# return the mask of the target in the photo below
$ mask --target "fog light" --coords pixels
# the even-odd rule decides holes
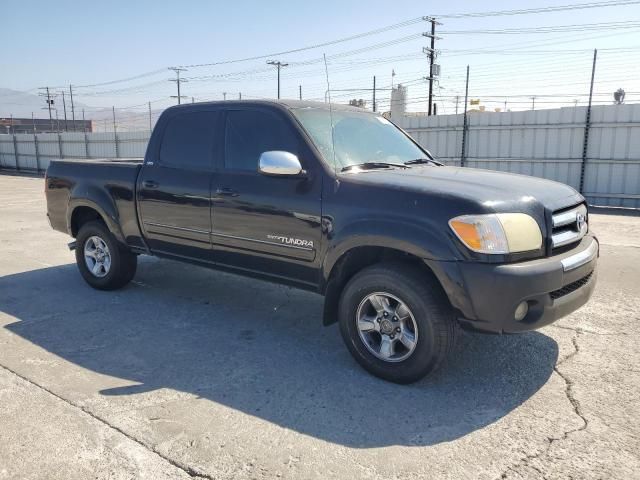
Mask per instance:
[[[528,312],[528,304],[526,301],[520,303],[515,310],[514,316],[516,321],[520,321],[524,319]]]

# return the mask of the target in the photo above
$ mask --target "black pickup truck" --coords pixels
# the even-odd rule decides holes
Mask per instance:
[[[338,322],[345,343],[357,361],[371,373],[396,383],[410,383],[437,369],[453,347],[459,327],[494,333],[514,333],[542,327],[586,304],[595,287],[599,243],[589,231],[586,200],[570,186],[533,177],[442,165],[400,129],[383,117],[350,107],[298,101],[227,101],[170,107],[162,114],[152,134],[144,160],[53,160],[46,173],[47,214],[52,227],[73,237],[77,263],[82,276],[92,287],[105,290],[123,287],[135,276],[138,254],[170,258],[307,289],[325,296],[323,324]]]

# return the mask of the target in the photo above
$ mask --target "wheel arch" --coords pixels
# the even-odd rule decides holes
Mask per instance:
[[[325,297],[323,315],[323,325],[329,325],[338,322],[338,305],[343,288],[356,273],[369,266],[381,263],[397,263],[408,264],[419,270],[421,274],[431,278],[442,288],[441,282],[426,262],[419,256],[411,252],[383,245],[354,246],[343,252],[334,262],[327,279],[322,286],[321,292]]]
[[[119,242],[125,244],[124,238],[117,221],[117,217],[114,211],[108,212],[97,203],[88,199],[78,199],[70,201],[68,212],[67,229],[71,236],[76,238],[80,229],[86,222],[95,220],[102,221]]]

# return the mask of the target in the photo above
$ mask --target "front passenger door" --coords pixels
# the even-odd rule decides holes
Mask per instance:
[[[309,148],[282,112],[254,107],[238,108],[225,112],[224,149],[224,161],[212,184],[213,215],[212,240],[216,262],[275,276],[311,283],[316,282],[317,267],[314,267],[321,240],[321,176],[315,171]],[[263,152],[276,150],[289,152],[298,156],[303,168],[307,169],[308,174],[300,177],[267,176],[259,172],[259,157]]]

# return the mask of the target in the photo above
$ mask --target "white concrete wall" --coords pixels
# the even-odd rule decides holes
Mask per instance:
[[[466,166],[518,173],[551,179],[568,184],[577,189],[579,186],[585,126],[586,106],[557,109],[498,113],[470,113],[467,140]],[[640,208],[640,104],[596,106],[592,108],[591,125],[585,170],[584,193],[591,204]],[[407,116],[392,119],[447,165],[460,165],[463,114],[431,116]]]
[[[149,131],[137,132],[110,133],[98,132],[94,133],[68,132],[59,134],[51,133],[34,135],[30,134],[0,135],[0,168],[45,171],[51,159],[68,158],[113,158],[144,157],[149,137]]]
[[[581,168],[586,106],[546,110],[497,113],[469,113],[466,166],[519,173],[556,180],[578,188]],[[593,106],[585,175],[584,193],[591,204],[640,208],[640,104]],[[33,136],[29,134],[11,135],[0,134],[0,168],[32,170],[45,170],[51,159],[61,158],[140,157],[144,156],[150,132],[125,132],[117,134],[117,153],[114,133],[79,133],[37,134],[38,156]],[[463,115],[456,115],[420,116],[406,116],[392,119],[443,162],[450,165],[460,165]]]

